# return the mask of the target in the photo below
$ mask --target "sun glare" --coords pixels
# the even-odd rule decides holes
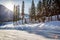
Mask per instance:
[[[13,3],[9,2],[10,3],[6,3],[4,4],[5,6],[6,7],[12,11],[13,11],[13,5],[14,7]]]

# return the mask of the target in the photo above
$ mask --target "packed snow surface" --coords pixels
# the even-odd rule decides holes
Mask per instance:
[[[42,36],[37,35],[28,33],[29,32],[15,30],[0,30],[0,40],[57,40],[55,39],[49,39]]]
[[[27,38],[27,40],[30,40],[28,37],[30,34],[35,34],[35,35],[43,36],[42,39],[41,39],[41,37],[38,37],[37,39],[35,39],[37,36],[35,37],[34,36],[31,37],[31,40],[33,39],[32,37],[34,37],[34,40],[37,40],[38,39],[38,40],[45,40],[45,38],[48,38],[46,40],[50,38],[58,40],[57,39],[60,39],[60,21],[51,21],[51,22],[46,22],[46,23],[35,23],[35,24],[31,24],[31,23],[30,24],[18,24],[18,25],[13,25],[13,23],[12,22],[3,26],[0,26],[0,28],[2,28],[2,29],[14,29],[14,30],[19,30],[19,31],[16,31],[16,33],[13,33],[13,34],[18,34],[19,35],[18,38],[19,38],[19,36],[21,36],[21,34],[18,34],[18,32],[22,32],[22,31],[28,32],[29,34],[28,36],[26,35],[25,36],[27,36],[26,38]],[[8,32],[9,33],[10,30]],[[11,33],[12,33],[12,30]],[[26,40],[26,39],[23,39]],[[21,31],[21,30],[23,30]],[[46,37],[44,38],[44,37]],[[6,30],[5,31],[6,31]],[[15,32],[15,31],[14,31]],[[2,33],[1,33],[2,34]],[[9,34],[10,35],[10,34]],[[14,37],[15,37],[15,36]],[[13,38],[13,37],[12,37]],[[25,38],[25,37],[24,37]],[[39,39],[40,38],[40,39]]]

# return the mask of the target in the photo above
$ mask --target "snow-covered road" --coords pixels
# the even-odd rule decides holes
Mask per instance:
[[[0,30],[0,40],[58,40],[56,39],[49,39],[39,35],[33,34],[28,33],[28,32],[16,30]]]

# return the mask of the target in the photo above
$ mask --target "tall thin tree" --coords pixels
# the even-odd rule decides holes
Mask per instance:
[[[22,1],[22,23],[23,25],[24,13],[24,1]]]
[[[14,9],[13,12],[14,10],[13,17],[13,23],[14,21],[17,25],[17,21],[19,20],[19,5],[15,6],[17,5],[14,5]]]

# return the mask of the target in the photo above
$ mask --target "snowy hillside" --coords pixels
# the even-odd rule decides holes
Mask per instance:
[[[12,21],[13,17],[13,12],[7,8],[3,5],[0,4],[0,21],[4,22],[7,21]]]

